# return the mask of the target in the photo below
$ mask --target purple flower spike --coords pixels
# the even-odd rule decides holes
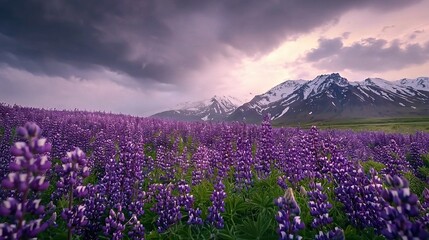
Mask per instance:
[[[310,213],[314,218],[310,226],[314,229],[322,229],[329,225],[333,222],[333,218],[329,216],[329,212],[332,206],[328,201],[327,195],[323,193],[323,188],[321,183],[310,183],[310,191],[306,192],[309,198],[308,204],[310,209]],[[335,230],[332,230],[326,233],[319,231],[319,234],[315,236],[315,239],[344,239],[344,234],[341,228],[336,227]]]
[[[158,218],[156,222],[157,230],[161,233],[166,231],[171,225],[176,224],[180,220],[182,216],[180,212],[181,205],[179,199],[172,194],[173,188],[173,184],[153,184],[149,191],[153,193],[156,201],[156,203],[152,209],[152,211],[158,213]]]
[[[279,225],[278,224],[277,232],[279,236],[279,239],[283,240],[290,239],[296,239],[298,240],[303,238],[297,234],[299,231],[305,228],[305,225],[303,221],[301,221],[299,214],[300,214],[300,210],[299,206],[296,201],[292,189],[288,188],[286,191],[284,196],[279,198],[275,199],[274,204],[278,206],[279,210],[277,213],[275,218]]]
[[[384,209],[382,216],[386,221],[386,227],[380,232],[388,239],[429,239],[429,232],[425,229],[425,225],[419,221],[412,221],[413,218],[419,215],[419,205],[417,196],[410,192],[409,184],[407,180],[399,176],[395,176],[385,175],[386,183],[389,187],[389,189],[383,189],[382,196],[388,204]]]
[[[191,190],[190,186],[184,181],[183,180],[178,183],[178,184],[177,188],[180,194],[179,199],[179,203],[187,212],[188,210],[188,214],[189,220],[188,218],[187,224],[192,225],[201,225],[204,223],[203,222],[200,216],[202,211],[199,209],[194,209],[193,207],[194,201],[194,197],[190,194]]]
[[[429,226],[429,189],[425,188],[423,192],[423,201],[421,205],[422,207],[422,215],[420,219],[420,222],[425,226]]]
[[[208,222],[212,224],[217,228],[220,229],[224,227],[224,220],[221,214],[221,213],[225,212],[225,203],[224,201],[226,197],[225,188],[224,184],[220,181],[215,185],[214,190],[212,194],[210,199],[212,202],[212,206],[210,206],[208,210],[209,212],[207,219]]]
[[[129,237],[133,240],[144,240],[145,229],[143,225],[138,221],[136,216],[134,215],[133,214],[132,218],[129,223],[132,225],[132,229],[128,232]]]
[[[7,217],[11,220],[11,223],[0,223],[0,239],[26,239],[33,238],[53,224],[56,218],[55,212],[47,221],[42,221],[48,213],[51,214],[52,207],[46,211],[45,206],[41,205],[41,200],[36,198],[32,198],[34,193],[42,192],[48,188],[50,182],[45,178],[46,171],[51,168],[51,163],[48,158],[48,153],[51,149],[51,145],[43,138],[41,138],[41,130],[37,124],[28,122],[24,127],[18,128],[17,133],[26,142],[16,142],[12,147],[10,151],[14,159],[9,166],[10,171],[5,179],[3,179],[1,184],[2,188],[15,191],[17,198],[10,197],[3,201],[0,206],[0,216]]]
[[[83,179],[89,175],[89,170],[85,163],[87,163],[85,153],[79,148],[75,148],[75,150],[67,153],[65,158],[61,158],[62,164],[56,168],[58,174],[60,178],[57,184],[58,191],[62,194],[67,194],[68,203],[68,207],[63,209],[61,216],[67,222],[68,232],[68,239],[72,239],[72,233],[80,234],[83,226],[85,226],[88,222],[85,211],[86,211],[86,205],[78,205],[74,206],[74,198],[84,198],[88,193],[87,187],[82,185]]]
[[[259,178],[264,179],[268,177],[271,172],[271,164],[273,160],[273,149],[274,143],[270,117],[269,115],[266,115],[263,120],[261,124],[261,135],[258,140],[257,150],[256,157],[256,163],[255,167],[257,171]]]
[[[123,235],[123,231],[125,230],[125,225],[126,225],[125,221],[125,217],[122,211],[122,208],[118,203],[115,207],[117,211],[116,212],[112,209],[110,209],[109,214],[109,216],[105,219],[105,223],[104,232],[107,236],[111,236],[111,239],[119,240],[122,239]]]

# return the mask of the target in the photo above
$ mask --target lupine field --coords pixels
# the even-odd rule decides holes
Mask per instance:
[[[121,115],[75,111],[55,111],[0,105],[0,175],[1,179],[0,228],[0,239],[269,239],[429,239],[429,134],[421,132],[410,134],[389,134],[381,132],[323,131],[314,126],[310,129],[286,128],[272,128],[268,118],[259,125],[248,125],[241,123],[190,123],[158,120]]]

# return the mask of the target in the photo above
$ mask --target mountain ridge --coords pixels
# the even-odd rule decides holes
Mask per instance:
[[[222,121],[235,110],[238,106],[242,104],[242,101],[234,97],[230,96],[222,96],[216,95],[211,98],[193,102],[186,102],[181,104],[177,104],[175,108],[152,115],[151,117],[156,117],[160,118],[180,120],[191,121]]]
[[[394,81],[390,81],[380,78],[367,78],[361,81],[349,81],[338,73],[319,75],[311,80],[287,80],[273,87],[265,93],[256,95],[249,101],[239,106],[237,104],[220,114],[214,111],[216,101],[212,101],[210,105],[206,105],[198,112],[179,112],[187,110],[171,110],[153,115],[153,117],[169,118],[178,120],[207,121],[242,121],[250,123],[259,123],[265,114],[269,114],[273,122],[279,124],[289,124],[295,122],[328,121],[356,118],[415,116],[429,115],[429,77],[419,77],[414,79],[404,78]],[[179,115],[188,115],[184,117]]]

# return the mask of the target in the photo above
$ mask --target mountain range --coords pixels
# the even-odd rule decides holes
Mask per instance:
[[[288,80],[274,87],[262,94],[254,96],[249,102],[243,103],[231,96],[215,96],[210,99],[198,102],[182,104],[175,109],[155,114],[152,117],[191,121],[242,121],[250,123],[259,123],[265,115],[269,114],[274,124],[292,124],[325,121],[390,117],[429,116],[429,78],[421,77],[414,79],[405,78],[395,81],[389,81],[379,78],[370,78],[357,82],[351,82],[337,73],[318,75],[314,80]]]
[[[237,107],[242,105],[243,101],[240,100],[231,96],[215,96],[214,97],[200,101],[194,102],[188,102],[182,103],[173,108],[173,109],[158,113],[152,116],[153,117],[169,119],[185,121],[223,121],[235,111]]]

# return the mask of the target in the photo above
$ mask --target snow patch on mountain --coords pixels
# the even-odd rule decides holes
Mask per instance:
[[[341,77],[338,73],[334,73],[332,74],[319,75],[314,79],[308,82],[303,85],[304,91],[303,90],[304,100],[308,98],[318,94],[322,92],[326,89],[333,84],[343,87],[347,86],[349,84],[346,78]]]
[[[280,115],[275,117],[274,119],[280,118],[281,117],[286,113],[288,112],[289,108],[289,106],[287,107],[282,111]]]
[[[243,101],[242,101],[237,98],[230,96],[221,96],[215,95],[214,97],[206,99],[200,101],[188,102],[184,102],[177,105],[171,109],[169,110],[178,110],[199,111],[203,111],[214,103],[219,103],[221,109],[215,108],[214,107],[214,111],[217,111],[230,112],[234,110],[239,106],[243,104]]]
[[[402,79],[394,82],[396,83],[396,84],[407,87],[410,87],[417,90],[428,91],[429,91],[429,77],[419,77],[415,79],[402,78],[404,79]]]
[[[258,101],[258,105],[260,106],[269,105],[269,104],[277,101],[286,97],[295,91],[303,85],[303,84],[308,81],[304,80],[300,79],[301,80],[288,80],[274,87],[265,93],[260,95],[257,95],[262,99]]]

